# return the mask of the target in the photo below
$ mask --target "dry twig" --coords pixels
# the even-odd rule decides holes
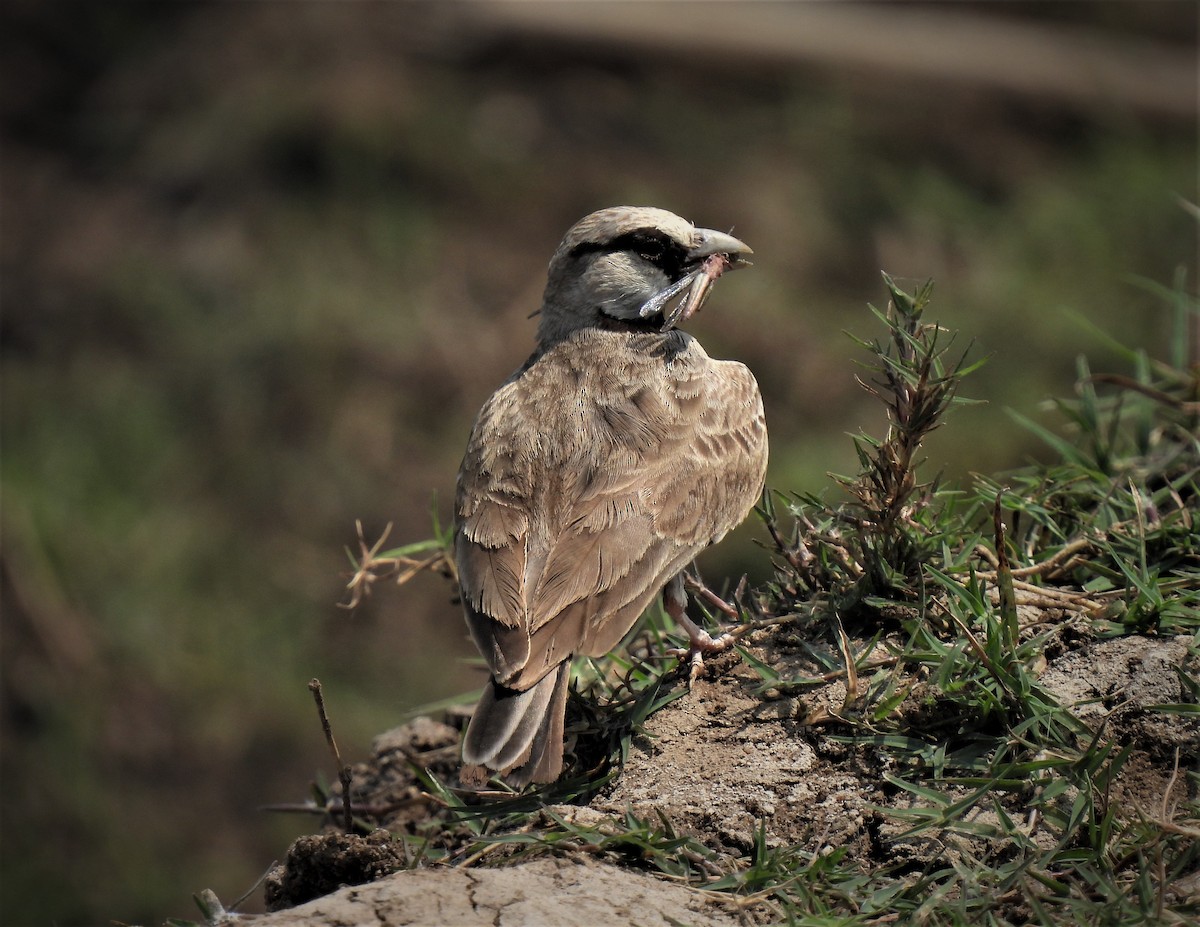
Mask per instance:
[[[428,556],[419,558],[404,555],[388,556],[378,556],[392,528],[392,523],[388,523],[378,540],[372,545],[368,545],[365,540],[361,521],[355,521],[360,551],[356,564],[356,570],[346,585],[351,599],[345,603],[340,603],[340,608],[355,609],[370,592],[371,586],[378,580],[395,573],[397,585],[402,585],[423,571],[435,571],[452,578],[456,578],[456,566],[446,550],[440,549]]]
[[[316,677],[309,682],[309,688],[313,695],[315,701],[325,737],[338,770],[339,780],[342,787],[342,798],[345,832],[348,834],[353,832],[353,819],[350,794],[351,780],[351,768],[343,763],[333,735],[330,722],[325,709],[321,683]]]

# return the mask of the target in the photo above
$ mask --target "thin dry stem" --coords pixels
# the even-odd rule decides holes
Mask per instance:
[[[347,584],[350,597],[346,603],[339,603],[341,608],[354,609],[369,595],[373,584],[378,580],[395,574],[397,585],[403,585],[421,572],[432,571],[454,578],[457,574],[456,566],[446,550],[441,550],[424,558],[415,558],[406,556],[380,557],[379,553],[392,529],[392,523],[388,523],[378,540],[370,546],[365,541],[361,520],[355,521],[360,551],[356,570]]]
[[[350,795],[351,781],[351,768],[343,763],[333,735],[332,728],[325,708],[321,683],[316,677],[309,682],[309,688],[314,698],[326,740],[337,768],[342,790],[342,800],[345,832],[349,834],[353,832],[353,818]]]

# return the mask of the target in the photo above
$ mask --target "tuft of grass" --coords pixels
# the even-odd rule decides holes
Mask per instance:
[[[889,275],[883,274],[889,298],[885,313],[870,305],[870,312],[885,326],[886,337],[869,341],[853,338],[872,357],[859,384],[885,407],[889,424],[882,438],[862,432],[852,438],[861,469],[856,476],[831,475],[850,500],[834,507],[817,497],[800,495],[784,502],[794,525],[786,541],[770,494],[759,509],[783,562],[776,598],[827,600],[838,613],[849,614],[871,602],[912,598],[921,584],[921,566],[943,548],[958,541],[959,531],[948,532],[947,520],[932,505],[948,506],[956,494],[942,489],[937,478],[923,482],[917,476],[922,445],[951,407],[968,401],[957,395],[962,380],[984,362],[967,363],[967,351],[953,355],[954,336],[924,317],[933,292],[929,281],[909,295]]]
[[[838,506],[802,496],[787,503],[794,524],[786,530],[772,499],[761,510],[778,555],[773,610],[808,618],[806,649],[829,673],[787,680],[757,659],[749,661],[768,689],[817,687],[837,675],[857,682],[858,698],[838,718],[840,740],[875,747],[889,758],[888,784],[912,798],[908,808],[878,807],[877,814],[906,826],[897,839],[933,832],[966,848],[914,879],[880,869],[870,872],[842,913],[864,917],[863,898],[887,897],[889,919],[899,923],[1184,923],[1200,911],[1189,885],[1200,859],[1200,777],[1176,766],[1157,808],[1120,808],[1113,789],[1133,749],[1086,725],[1039,684],[1043,655],[1064,621],[1095,637],[1130,634],[1191,635],[1192,660],[1177,669],[1187,701],[1146,710],[1192,714],[1198,710],[1194,655],[1200,647],[1200,437],[1200,364],[1175,352],[1171,364],[1128,349],[1132,375],[1093,374],[1081,357],[1075,397],[1052,403],[1065,422],[1064,435],[1012,413],[1044,441],[1057,460],[995,477],[980,477],[965,491],[918,479],[916,450],[957,397],[958,383],[975,365],[942,363],[941,330],[922,321],[930,290],[927,284],[910,297],[885,276],[891,300],[886,314],[873,310],[889,337],[859,344],[871,352],[876,379],[863,385],[889,409],[888,430],[882,438],[855,437],[862,472],[836,479],[850,497]],[[780,889],[782,919],[799,922],[828,913],[812,902],[810,878],[805,893]],[[1196,324],[1197,305],[1178,285],[1168,298],[1177,332]],[[860,659],[844,646],[843,619],[875,631]],[[1186,801],[1170,796],[1181,775],[1190,780]]]
[[[394,576],[397,585],[403,585],[424,572],[433,572],[447,579],[458,579],[454,553],[453,526],[441,524],[436,497],[431,502],[432,537],[386,550],[382,549],[391,532],[392,524],[388,523],[375,543],[367,544],[361,520],[355,522],[359,548],[358,555],[347,549],[346,553],[353,571],[346,585],[348,599],[341,607],[354,610],[370,593],[374,584],[381,579]]]

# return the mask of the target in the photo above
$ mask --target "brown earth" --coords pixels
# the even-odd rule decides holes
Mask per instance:
[[[586,858],[540,858],[505,868],[427,869],[398,872],[370,885],[349,887],[296,908],[247,920],[255,925],[278,927],[293,925],[478,925],[605,924],[620,924],[635,927],[667,927],[681,923],[705,927],[738,924],[738,920],[710,896],[690,888]]]
[[[708,861],[746,856],[761,827],[771,845],[795,844],[814,854],[842,848],[865,866],[921,865],[938,858],[979,855],[989,838],[934,829],[906,837],[910,822],[890,814],[921,803],[885,778],[895,762],[875,746],[838,737],[848,729],[839,716],[854,713],[843,676],[794,696],[767,688],[752,666],[729,653],[712,660],[689,692],[652,715],[633,738],[624,768],[615,780],[585,803],[532,810],[518,830],[533,832],[562,822],[617,834],[628,811],[644,820],[663,821],[717,853]],[[276,913],[241,920],[255,926],[349,924],[735,923],[757,913],[729,896],[657,877],[637,855],[575,843],[569,852],[534,851],[510,842],[480,846],[471,827],[451,822],[444,803],[412,771],[420,768],[441,782],[456,784],[460,712],[443,719],[421,718],[376,738],[373,759],[354,768],[352,792],[356,814],[384,828],[366,837],[347,837],[330,824],[324,835],[297,840],[286,863],[268,878],[267,903]],[[1112,789],[1125,814],[1153,814],[1187,797],[1187,777],[1175,773],[1200,761],[1200,719],[1154,711],[1151,706],[1187,700],[1176,670],[1189,662],[1187,638],[1130,637],[1100,641],[1079,630],[1069,616],[1045,614],[1040,619],[1058,622],[1046,639],[1040,681],[1049,694],[1113,743],[1134,747]],[[823,673],[793,627],[761,628],[742,639],[747,651],[785,677]],[[915,675],[899,713],[913,731],[938,730],[938,706]],[[998,797],[1014,821],[1027,818],[1019,795]],[[429,837],[431,866],[414,858],[416,843],[403,837]],[[968,817],[982,825],[995,820],[995,812],[982,802]],[[1055,839],[1032,824],[1029,831],[1040,844]],[[886,637],[875,649],[883,663],[886,656]],[[902,673],[905,667],[884,667],[875,672]],[[341,804],[330,800],[331,818]]]

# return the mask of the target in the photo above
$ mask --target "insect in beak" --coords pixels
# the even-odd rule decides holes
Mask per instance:
[[[639,313],[642,318],[649,318],[661,312],[665,321],[661,331],[666,331],[689,319],[701,309],[718,278],[729,269],[749,264],[738,257],[723,253],[716,253],[707,256],[698,268],[686,274],[670,286],[659,292],[640,308]],[[674,305],[669,305],[680,293],[685,293]]]

